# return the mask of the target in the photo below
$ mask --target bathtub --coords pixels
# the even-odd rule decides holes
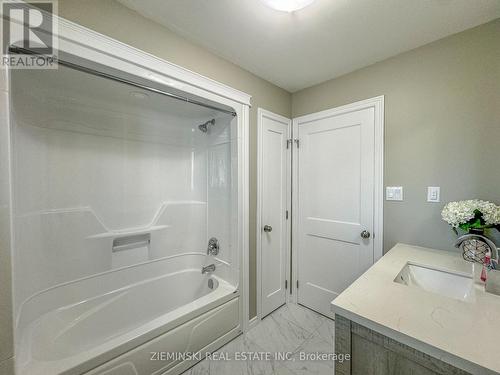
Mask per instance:
[[[217,275],[201,275],[201,268],[209,260],[203,254],[185,254],[179,256],[121,269],[82,279],[41,292],[27,300],[23,305],[16,323],[21,336],[17,338],[16,375],[94,374],[121,375],[179,373],[198,361],[197,357],[189,360],[162,357],[154,358],[154,353],[167,352],[202,352],[214,350],[241,333],[239,293],[236,286]],[[218,267],[223,275],[224,265],[219,263]]]

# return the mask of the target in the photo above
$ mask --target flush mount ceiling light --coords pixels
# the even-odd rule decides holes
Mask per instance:
[[[311,4],[315,0],[260,0],[267,6],[276,10],[288,12],[293,12],[301,9]]]

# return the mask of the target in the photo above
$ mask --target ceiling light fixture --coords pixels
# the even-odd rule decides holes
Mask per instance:
[[[276,10],[288,12],[293,12],[301,9],[311,4],[315,0],[261,0],[264,4]]]

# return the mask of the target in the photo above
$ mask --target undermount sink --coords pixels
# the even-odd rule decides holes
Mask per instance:
[[[461,273],[452,271],[436,269],[428,266],[419,265],[411,263],[407,263],[393,281],[412,287],[416,287],[427,291],[463,301],[470,300],[473,298],[474,283],[472,274]]]

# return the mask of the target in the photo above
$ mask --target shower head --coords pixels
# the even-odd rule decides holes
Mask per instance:
[[[215,124],[215,119],[212,119],[198,126],[199,130],[203,132],[203,133],[207,133],[209,128],[207,127],[210,125],[214,126]]]

